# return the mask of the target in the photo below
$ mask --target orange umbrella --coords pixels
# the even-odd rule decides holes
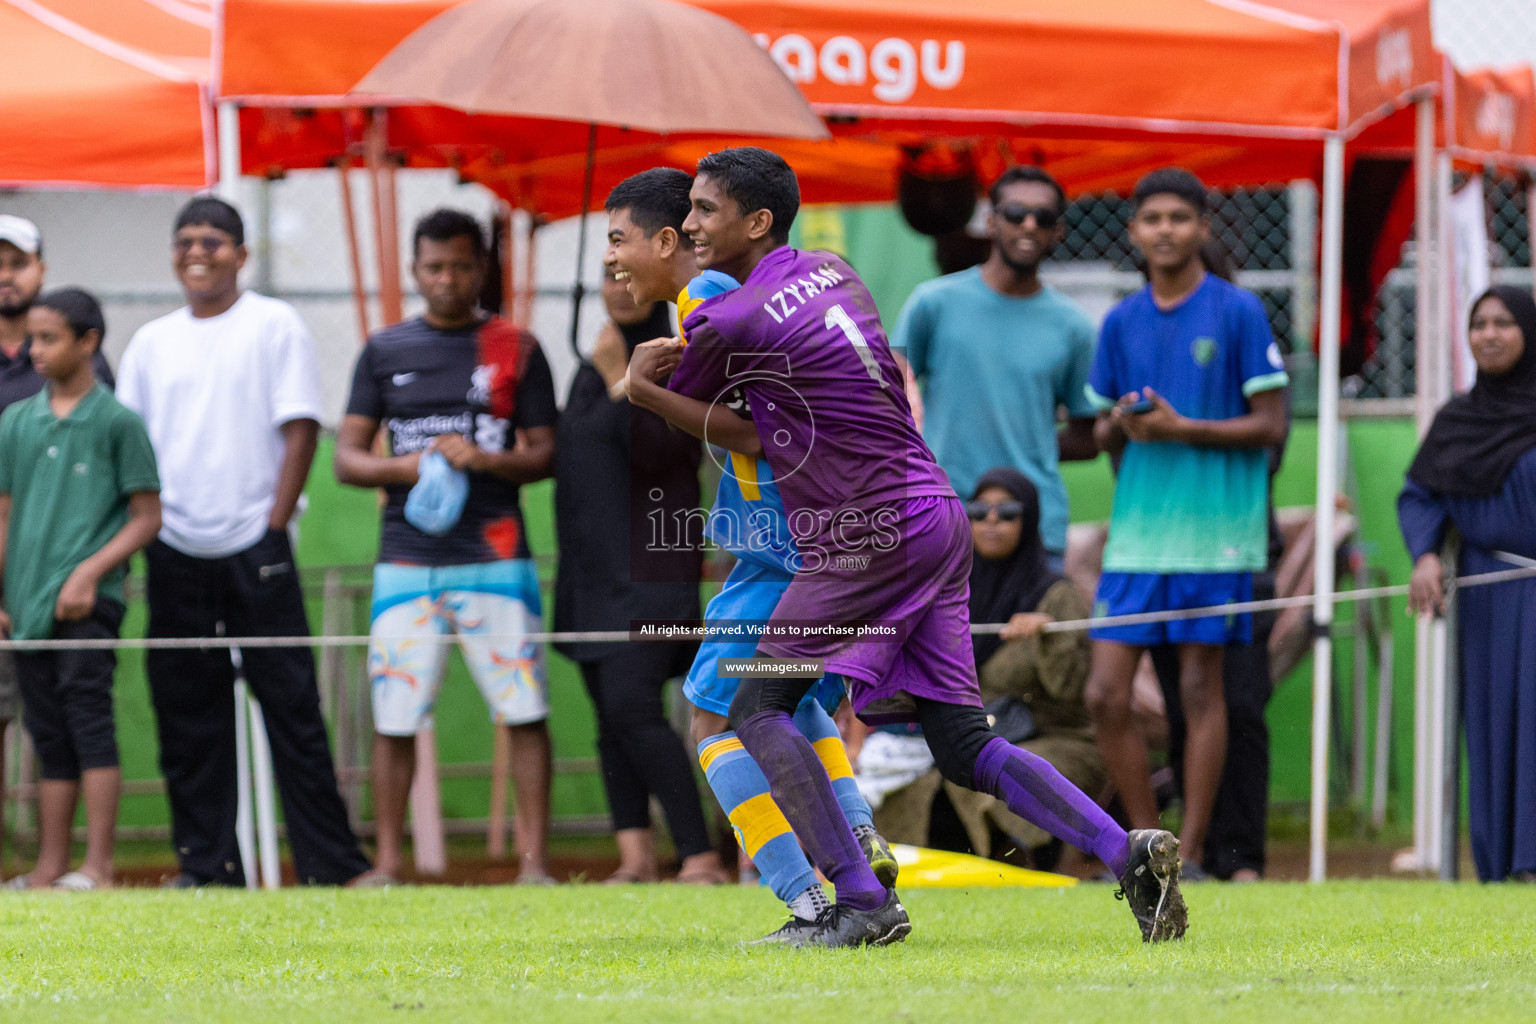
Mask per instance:
[[[445,11],[406,37],[357,84],[352,93],[420,100],[463,111],[621,126],[658,133],[714,133],[811,138],[827,137],[827,129],[769,55],[739,26],[719,15],[666,0],[475,0]]]
[[[828,130],[770,56],[742,28],[716,14],[664,0],[474,0],[439,14],[399,43],[354,87],[353,94],[405,98],[467,112],[578,123],[588,125],[571,336],[573,350],[577,343],[585,250],[585,217],[590,206],[599,124],[659,133],[713,133],[825,139]]]

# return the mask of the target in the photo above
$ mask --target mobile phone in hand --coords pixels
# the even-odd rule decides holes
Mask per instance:
[[[1154,403],[1149,399],[1144,398],[1136,402],[1126,405],[1120,407],[1123,413],[1133,415],[1139,415],[1151,412],[1154,408]]]

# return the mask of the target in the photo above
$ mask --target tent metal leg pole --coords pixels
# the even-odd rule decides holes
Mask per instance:
[[[399,259],[397,214],[394,190],[395,186],[393,170],[387,155],[387,112],[381,107],[372,112],[366,141],[366,159],[373,191],[373,207],[382,319],[386,325],[399,322],[403,317],[403,303]]]
[[[1443,788],[1448,726],[1446,711],[1446,645],[1445,619],[1435,619],[1431,627],[1426,675],[1424,761],[1419,762],[1424,776],[1426,819],[1421,850],[1421,868],[1441,873],[1444,869],[1441,838],[1446,826],[1447,809]],[[1454,234],[1451,223],[1452,162],[1449,154],[1442,152],[1435,155],[1433,179],[1437,238],[1435,269],[1435,332],[1432,339],[1432,358],[1422,386],[1430,389],[1431,410],[1436,410],[1451,396],[1452,349],[1455,332]],[[1444,558],[1445,564],[1455,564],[1452,558]]]
[[[359,344],[366,342],[370,332],[367,305],[355,211],[351,186],[349,161],[344,160],[337,165],[337,169],[344,226],[346,233],[355,312],[359,331]]]
[[[220,103],[217,110],[217,130],[219,161],[219,176],[216,191],[218,197],[234,205],[238,205],[238,190],[241,166],[241,154],[239,128],[239,107],[234,102]]]
[[[1318,450],[1314,571],[1314,667],[1312,733],[1309,880],[1319,882],[1326,878],[1326,846],[1328,819],[1329,720],[1332,683],[1332,642],[1330,634],[1335,578],[1335,501],[1337,489],[1339,369],[1344,171],[1344,139],[1338,135],[1327,138],[1324,147],[1322,242],[1320,297],[1320,344],[1318,382]]]
[[[1427,869],[1431,861],[1429,829],[1430,819],[1430,764],[1431,758],[1430,725],[1431,666],[1433,655],[1433,633],[1431,620],[1421,616],[1415,622],[1415,675],[1414,762],[1414,847],[1419,871]]]
[[[1439,856],[1439,878],[1452,882],[1459,877],[1459,815],[1460,771],[1459,745],[1460,665],[1457,621],[1459,599],[1453,591],[1448,595],[1445,616],[1438,625],[1443,629],[1442,658],[1439,663],[1441,684],[1438,705],[1442,727],[1439,748],[1439,772],[1434,780],[1438,793],[1440,807],[1439,832],[1435,837]]]
[[[1438,301],[1439,227],[1434,152],[1436,119],[1435,100],[1427,96],[1416,102],[1416,127],[1414,156],[1416,257],[1415,276],[1415,346],[1416,418],[1419,437],[1427,431],[1437,406],[1435,381],[1439,331]],[[1414,854],[1421,869],[1431,861],[1429,836],[1430,684],[1429,672],[1431,632],[1427,620],[1418,620],[1415,631],[1413,786],[1413,822]]]

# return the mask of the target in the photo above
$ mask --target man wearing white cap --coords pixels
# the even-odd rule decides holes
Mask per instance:
[[[31,220],[8,214],[0,214],[0,411],[10,404],[31,397],[43,389],[43,378],[32,365],[26,325],[28,312],[42,289],[46,266],[42,258],[42,241],[39,229]],[[112,369],[98,347],[94,360],[95,375],[110,387],[114,384]],[[3,700],[0,698],[0,722],[5,718]]]
[[[26,315],[41,292],[46,267],[41,256],[42,242],[39,228],[29,220],[9,214],[0,214],[0,412],[9,404],[32,396],[43,389],[44,379],[32,365]],[[13,661],[10,651],[0,651],[0,764],[5,764],[3,742],[6,729],[18,710],[19,701]],[[110,387],[114,383],[111,368],[98,348],[94,360],[95,375]],[[3,773],[0,773],[0,805],[3,805]]]

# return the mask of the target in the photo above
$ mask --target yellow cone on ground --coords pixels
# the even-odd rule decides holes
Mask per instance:
[[[1075,886],[1079,880],[1070,876],[1026,869],[971,855],[918,847],[904,844],[892,844],[891,848],[900,867],[898,886],[902,890],[920,888],[987,887],[1007,887],[1012,886],[1057,888]]]

